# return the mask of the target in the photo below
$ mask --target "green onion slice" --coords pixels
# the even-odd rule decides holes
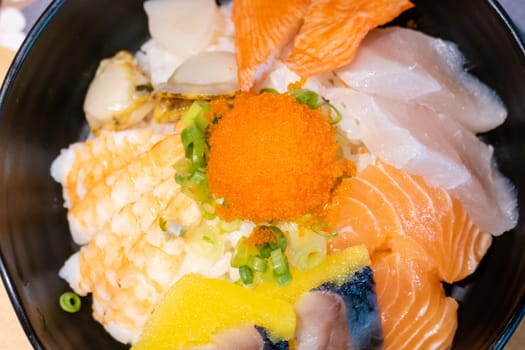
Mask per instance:
[[[72,292],[65,292],[60,296],[59,300],[59,304],[62,309],[67,312],[72,313],[78,312],[81,308],[81,299],[76,293]]]
[[[292,277],[289,271],[288,272],[280,275],[275,275],[274,277],[278,285],[282,287],[290,283],[292,279]]]
[[[271,252],[270,259],[272,263],[274,274],[278,275],[282,275],[288,272],[289,272],[289,268],[287,259],[285,255],[283,253],[281,249],[276,249]]]
[[[261,89],[259,93],[262,94],[262,93],[266,93],[279,94],[279,91],[273,88],[264,88],[262,89]]]
[[[186,124],[187,125],[192,125],[196,123],[195,120],[199,117],[204,117],[207,112],[209,111],[210,107],[209,102],[203,101],[195,101],[181,118],[182,122]]]
[[[311,108],[311,109],[315,109],[319,107],[319,95],[315,92],[310,90],[302,89],[294,89],[296,90],[291,90],[290,93],[296,98],[297,102],[302,103],[300,104],[305,104]]]
[[[242,283],[246,285],[251,284],[253,281],[253,272],[248,265],[244,265],[239,268],[239,273]]]
[[[338,236],[338,231],[327,223],[323,221],[320,221],[313,224],[312,225],[310,229],[315,233],[323,237],[328,238],[334,238]]]

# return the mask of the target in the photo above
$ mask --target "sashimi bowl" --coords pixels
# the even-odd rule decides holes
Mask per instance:
[[[75,349],[180,348],[207,348],[240,348],[238,340],[251,333],[252,349],[273,348],[324,349],[331,340],[333,348],[386,349],[503,349],[525,313],[525,228],[523,221],[525,166],[525,48],[515,28],[497,1],[474,0],[412,1],[291,1],[280,4],[268,1],[94,0],[54,0],[34,26],[15,59],[0,90],[0,273],[18,317],[34,349]],[[312,297],[329,297],[343,313],[328,319],[329,329],[310,322],[303,308],[323,313],[320,299],[306,303]],[[302,338],[307,332],[315,334],[316,346]],[[355,25],[359,11],[366,20]]]

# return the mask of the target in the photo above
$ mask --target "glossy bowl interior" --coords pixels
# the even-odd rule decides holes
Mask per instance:
[[[22,324],[35,349],[117,349],[126,347],[111,339],[91,317],[89,307],[74,315],[63,313],[57,305],[58,296],[69,288],[56,274],[64,261],[77,249],[69,235],[60,187],[49,176],[50,163],[63,147],[82,138],[86,132],[82,104],[86,89],[100,60],[121,49],[136,50],[148,37],[146,20],[141,0],[58,0],[51,5],[32,31],[15,60],[0,94],[0,253],[3,279]],[[499,93],[510,111],[506,124],[483,137],[495,146],[496,156],[502,171],[517,186],[520,208],[524,208],[525,170],[525,59],[524,51],[501,9],[491,1],[472,0],[419,0],[415,7],[396,22],[402,24],[408,19],[415,19],[419,29],[430,34],[455,41],[468,58],[468,68]],[[525,304],[525,225],[521,219],[516,229],[496,239],[477,272],[466,280],[448,287],[448,291],[460,301],[459,326],[454,343],[454,349],[501,349],[523,316]]]

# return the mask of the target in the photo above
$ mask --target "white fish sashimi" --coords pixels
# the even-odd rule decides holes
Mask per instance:
[[[301,82],[301,77],[290,69],[280,60],[276,60],[271,71],[267,73],[266,77],[255,86],[254,90],[258,91],[264,88],[272,88],[281,93],[287,92],[290,83],[294,83]],[[316,92],[321,95],[324,95],[326,88],[341,87],[343,86],[340,79],[336,78],[335,73],[330,72],[328,73],[312,77],[305,81],[304,84],[301,84],[301,88]]]
[[[447,189],[461,201],[471,218],[481,230],[497,235],[501,234],[515,226],[517,222],[516,197],[514,190],[507,180],[498,173],[493,163],[493,149],[478,139],[474,134],[452,118],[417,104],[404,103],[397,100],[366,94],[348,89],[330,89],[327,96],[343,114],[343,119],[351,119],[358,128],[348,130],[351,135],[358,134],[367,148],[382,160],[409,173],[423,176],[430,185]],[[346,101],[339,105],[333,101]]]
[[[475,133],[488,131],[503,123],[507,115],[505,107],[495,92],[465,70],[465,59],[456,44],[429,36],[417,31],[398,27],[373,30],[365,39],[355,59],[348,65],[337,71],[338,76],[353,89],[367,93],[419,104],[456,120],[469,130]]]

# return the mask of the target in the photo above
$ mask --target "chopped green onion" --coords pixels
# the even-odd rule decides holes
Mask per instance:
[[[325,258],[327,254],[326,244],[327,246],[326,237],[317,234],[310,228],[313,215],[307,222],[303,222],[300,224],[289,225],[287,240],[289,248],[287,257],[288,256],[291,265],[302,270],[308,270],[320,264]]]
[[[216,217],[215,210],[215,206],[211,203],[213,202],[204,202],[199,205],[202,214],[205,219],[210,220],[214,219]],[[209,190],[206,184],[206,189],[208,192],[206,193],[206,197],[210,197]]]
[[[195,119],[200,116],[204,116],[209,110],[210,108],[209,102],[203,101],[195,101],[190,107],[186,113],[182,116],[181,121],[187,125],[191,125],[195,124]]]
[[[306,223],[312,220],[315,217],[311,214],[305,214],[304,216],[300,217],[297,221],[300,223]]]
[[[342,119],[342,115],[338,109],[334,106],[331,104],[327,102],[325,102],[319,105],[321,107],[325,106],[335,112],[336,116],[336,118],[331,120],[330,124],[334,125],[339,123]]]
[[[232,267],[238,268],[243,265],[247,265],[250,254],[249,251],[249,246],[245,243],[246,241],[246,237],[243,237],[238,241],[236,249],[233,255],[232,256],[230,263]]]
[[[277,240],[271,243],[268,242],[255,245],[247,245],[248,238],[244,237],[240,239],[231,260],[231,266],[239,269],[239,273],[244,275],[243,283],[246,284],[244,280],[250,280],[250,284],[255,283],[257,284],[263,281],[275,281],[280,285],[288,284],[291,278],[287,256],[284,254],[287,244],[285,236],[281,229],[275,226],[263,226],[270,230]]]
[[[183,130],[181,134],[181,140],[185,150],[185,156],[193,162],[194,166],[204,166],[207,159],[209,153],[209,149],[206,140],[204,131],[200,130],[197,125],[190,125]]]
[[[72,313],[78,312],[81,308],[81,300],[79,296],[75,293],[73,292],[65,292],[60,296],[59,300],[59,304],[62,309],[67,312]]]
[[[184,236],[188,246],[193,253],[201,257],[213,260],[220,259],[224,254],[224,239],[215,226],[205,224],[188,231]]]
[[[253,281],[253,271],[246,265],[244,265],[239,268],[239,273],[242,283],[246,285],[251,284]]]
[[[258,256],[265,259],[269,258],[273,249],[269,243],[266,243],[258,247],[259,248],[259,252]]]
[[[215,218],[215,203],[208,184],[208,180],[206,174],[206,168],[210,150],[206,138],[206,130],[209,124],[206,115],[210,108],[209,102],[201,101],[195,101],[182,118],[182,122],[188,126],[181,133],[181,140],[184,147],[185,154],[185,158],[177,162],[174,166],[176,171],[175,180],[181,187],[181,191],[186,195],[198,202],[203,216],[207,219],[211,219]]]
[[[327,107],[335,112],[336,116],[337,117],[329,122],[333,125],[339,123],[342,119],[342,115],[337,108],[325,100],[324,100],[315,92],[310,90],[302,89],[289,90],[289,93],[295,97],[297,102],[302,103],[300,104],[305,104],[312,109],[316,109],[322,107]],[[321,99],[322,102],[318,101]]]
[[[193,166],[193,164],[190,159],[186,158],[183,158],[176,162],[173,166],[176,172],[176,174],[182,177],[189,177],[196,170]]]
[[[289,271],[288,272],[278,275],[274,275],[274,277],[276,281],[279,286],[284,286],[290,283],[292,279],[292,277]]]
[[[334,238],[338,236],[338,231],[333,227],[323,221],[320,221],[313,224],[312,223],[311,229],[313,232],[323,237],[328,238]]]
[[[291,90],[290,92],[296,99],[298,103],[304,104],[313,109],[315,109],[319,107],[319,102],[318,104],[319,96],[319,95],[313,91],[304,89],[297,89],[295,90]]]
[[[248,263],[249,267],[253,269],[255,271],[262,272],[266,271],[267,267],[267,260],[259,257],[255,257],[251,256],[248,261]]]
[[[267,226],[273,234],[275,236],[276,240],[275,242],[269,244],[271,250],[278,249],[282,249],[280,250],[285,251],[287,246],[287,242],[282,231],[282,230],[275,226]]]
[[[273,88],[264,88],[262,89],[261,89],[259,93],[262,94],[262,93],[266,93],[279,94],[279,91]]]
[[[288,262],[286,257],[280,249],[276,249],[271,252],[270,258],[272,265],[274,273],[278,275],[281,275],[285,273],[289,270]]]

